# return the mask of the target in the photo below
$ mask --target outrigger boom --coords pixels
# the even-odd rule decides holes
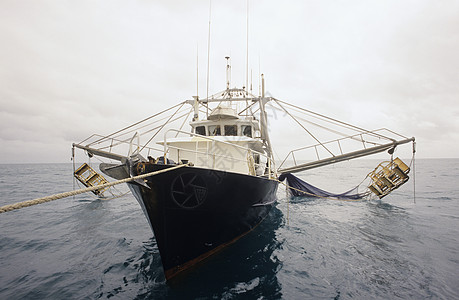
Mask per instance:
[[[386,151],[386,150],[393,149],[399,145],[404,144],[415,141],[414,137],[405,139],[391,143],[386,144],[366,149],[356,151],[327,158],[294,166],[285,168],[279,168],[278,171],[280,173],[294,173],[316,168],[325,166],[331,164],[333,164],[347,160],[358,158]]]
[[[95,155],[106,158],[116,160],[122,162],[126,161],[127,157],[114,153],[105,151],[74,143],[73,142],[72,146],[86,151],[87,153],[91,155]]]

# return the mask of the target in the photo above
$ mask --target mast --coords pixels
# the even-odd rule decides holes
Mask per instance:
[[[229,92],[231,81],[231,66],[229,61],[230,57],[228,56],[226,56],[225,59],[227,60],[226,73],[226,88],[228,92]]]
[[[209,98],[209,81],[210,63],[210,50],[211,40],[210,42],[211,34],[211,15],[212,7],[211,5],[212,1],[210,0],[209,3],[209,19],[208,34],[207,61],[207,74],[206,93],[206,100],[210,99]],[[206,117],[210,116],[209,115],[209,107],[207,102],[206,108],[207,106],[206,113]]]
[[[263,99],[265,96],[265,87],[264,74],[261,74],[262,87],[262,91],[261,96]]]
[[[247,0],[247,14],[246,35],[246,89],[248,92],[249,88],[248,84],[249,82],[248,76],[249,60],[249,0]]]
[[[269,136],[268,131],[267,112],[266,114],[265,108],[265,104],[271,100],[269,98],[265,98],[265,92],[264,94],[265,88],[264,76],[263,74],[261,75],[262,79],[262,95],[260,99],[259,98],[260,112],[260,119],[261,133],[261,137],[264,143],[267,153],[271,160],[273,160],[273,154]]]
[[[193,103],[194,113],[193,117],[193,121],[197,121],[198,120],[199,110],[199,96],[193,96],[194,101]]]

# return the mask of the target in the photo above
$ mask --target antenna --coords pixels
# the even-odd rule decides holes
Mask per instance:
[[[247,0],[247,20],[246,31],[247,29],[246,36],[246,91],[250,90],[249,89],[248,82],[249,82],[248,75],[249,55],[249,0]]]
[[[196,84],[197,92],[196,94],[199,99],[199,48],[198,43],[197,41],[197,45],[196,60]]]
[[[261,69],[260,54],[259,55],[258,59],[259,65],[259,69],[258,71],[259,75],[258,73],[259,82],[258,80],[259,89],[258,94],[260,98],[261,94],[261,84],[260,80],[261,76]]]
[[[227,80],[226,84],[227,90],[228,92],[230,88],[231,78],[231,73],[230,58],[231,57],[227,56],[224,58],[227,60],[226,73],[226,82]]]
[[[199,62],[198,55],[199,51],[198,44],[197,42],[196,62],[196,86],[197,90],[196,96],[194,99],[194,112],[193,121],[194,121],[198,120],[199,110]]]
[[[251,68],[250,73],[250,93],[253,94],[253,71]]]
[[[207,110],[207,118],[209,114],[208,98],[209,100],[209,84],[210,56],[210,47],[211,29],[211,6],[212,0],[210,0],[209,3],[209,19],[208,38],[207,65],[207,84],[206,88],[207,92],[206,91],[207,106],[206,104]]]
[[[262,95],[261,95],[263,99],[265,96],[265,85],[264,74],[261,74],[262,88]]]
[[[250,92],[251,93],[250,97],[252,97],[253,93],[252,86],[253,82],[252,73],[253,70],[251,68],[251,77]],[[254,116],[253,115],[253,111],[251,105],[250,107],[250,115]],[[249,113],[248,111],[247,114]],[[247,104],[248,106],[248,103]]]

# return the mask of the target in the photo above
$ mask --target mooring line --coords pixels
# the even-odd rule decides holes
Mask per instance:
[[[52,195],[31,200],[20,202],[3,206],[0,207],[0,213],[2,213],[26,207],[44,203],[68,197],[104,188],[109,187],[120,184],[125,183],[139,179],[142,179],[147,177],[156,175],[170,171],[187,166],[189,164],[184,164],[161,170],[140,175],[108,183],[102,185],[85,188],[57,194]]]

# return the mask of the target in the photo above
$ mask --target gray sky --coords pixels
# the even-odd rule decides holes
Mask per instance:
[[[69,162],[71,143],[80,141],[94,132],[107,134],[196,94],[196,56],[199,55],[199,95],[205,97],[209,1],[111,1],[0,0],[0,163],[43,162]],[[368,129],[385,127],[418,139],[417,158],[458,157],[459,129],[459,1],[438,0],[332,1],[317,0],[303,1],[271,1],[249,0],[250,25],[249,62],[255,91],[258,91],[258,70],[265,74],[268,92],[275,97]],[[246,24],[246,0],[213,0],[212,7],[210,94],[225,89],[225,56],[232,56],[232,85],[242,86],[245,82]],[[273,133],[272,139],[286,139],[280,126]]]

